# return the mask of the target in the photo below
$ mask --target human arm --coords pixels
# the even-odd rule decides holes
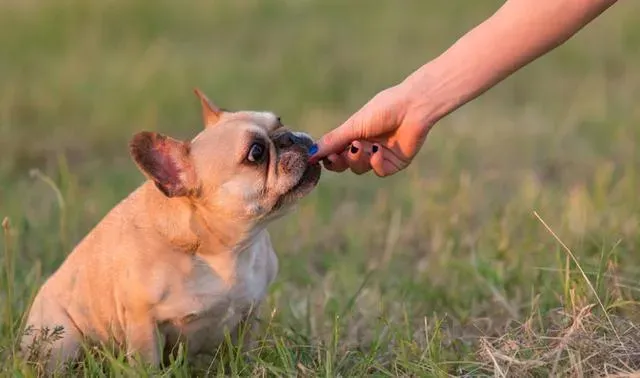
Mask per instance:
[[[364,173],[372,169],[379,176],[389,176],[407,167],[422,146],[430,128],[441,119],[494,86],[516,71],[564,43],[613,4],[617,0],[507,0],[493,15],[464,35],[443,53],[415,71],[400,83],[379,93],[342,125],[326,134],[318,141],[317,150],[310,161],[325,159],[325,168],[336,171],[342,171],[349,168],[356,173]],[[344,149],[353,144],[357,151]]]

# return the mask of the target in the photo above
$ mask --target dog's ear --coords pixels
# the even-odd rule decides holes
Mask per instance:
[[[201,103],[202,109],[202,115],[205,128],[215,125],[219,120],[221,116],[224,111],[220,108],[211,102],[203,92],[197,88],[193,90],[199,99]]]
[[[181,141],[153,132],[144,132],[135,134],[129,145],[130,153],[140,170],[168,197],[189,196],[197,190],[197,177],[190,156],[190,146],[188,142]]]

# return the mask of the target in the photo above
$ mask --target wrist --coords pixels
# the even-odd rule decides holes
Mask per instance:
[[[412,122],[418,124],[427,130],[455,109],[457,105],[455,95],[452,91],[452,72],[449,70],[443,70],[439,68],[436,59],[417,69],[398,85],[405,101],[406,112],[405,116],[411,118]]]

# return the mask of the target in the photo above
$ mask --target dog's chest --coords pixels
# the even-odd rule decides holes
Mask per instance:
[[[190,272],[176,287],[160,309],[159,319],[164,325],[168,336],[176,332],[187,338],[195,338],[203,342],[207,340],[219,342],[223,339],[225,329],[231,332],[253,307],[257,307],[266,295],[270,282],[275,274],[273,261],[276,257],[268,243],[253,246],[232,260],[213,257],[194,256],[190,262],[191,266]]]

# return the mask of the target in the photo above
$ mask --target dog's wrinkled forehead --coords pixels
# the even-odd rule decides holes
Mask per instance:
[[[264,130],[268,135],[272,139],[283,133],[289,132],[300,138],[312,140],[312,137],[308,134],[304,132],[290,130],[283,124],[281,119],[277,114],[270,112],[243,111],[243,112],[232,113],[228,116],[230,120],[248,121],[252,123],[256,126]]]
[[[217,125],[212,126],[215,128],[226,124],[229,126],[239,125],[250,126],[253,131],[266,137],[270,138],[285,130],[283,125],[279,116],[272,112],[264,111],[240,111],[236,112],[225,112],[221,117]],[[202,134],[198,134],[191,142],[195,142]]]
[[[264,111],[265,112],[253,111],[242,111],[225,114],[222,119],[221,122],[244,122],[253,124],[265,130],[269,134],[284,126],[281,121],[280,117],[272,112]]]

